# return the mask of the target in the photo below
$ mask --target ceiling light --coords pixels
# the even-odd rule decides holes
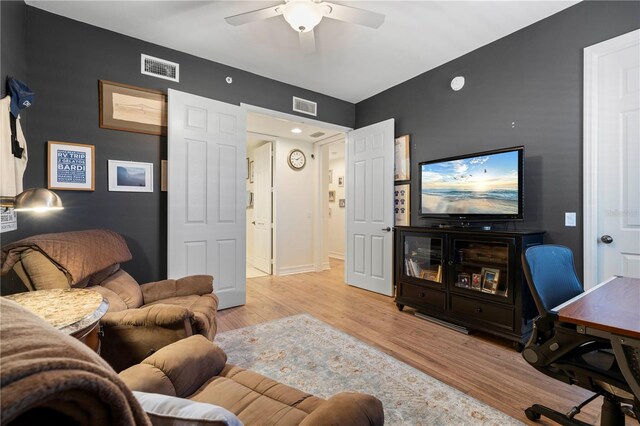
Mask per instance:
[[[295,134],[299,134],[303,132],[302,131],[301,129],[296,127],[296,128],[291,129],[291,132]]]
[[[309,32],[320,22],[323,16],[322,12],[316,4],[309,0],[290,0],[283,8],[282,12],[285,19],[296,32]]]

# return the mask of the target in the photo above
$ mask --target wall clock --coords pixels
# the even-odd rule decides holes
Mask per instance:
[[[306,164],[306,157],[304,153],[299,149],[294,149],[289,152],[287,159],[289,166],[294,170],[298,171],[304,168]]]

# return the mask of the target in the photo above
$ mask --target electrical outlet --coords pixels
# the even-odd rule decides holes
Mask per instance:
[[[568,227],[575,227],[576,225],[576,213],[574,212],[565,212],[565,226]]]

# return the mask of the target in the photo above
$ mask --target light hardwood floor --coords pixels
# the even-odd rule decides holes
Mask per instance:
[[[588,397],[589,393],[577,387],[563,384],[540,373],[526,363],[519,353],[512,349],[510,342],[479,333],[466,335],[415,317],[412,309],[407,308],[402,312],[398,311],[391,298],[349,286],[343,283],[343,261],[331,260],[331,270],[318,273],[307,273],[279,277],[269,276],[247,280],[247,305],[218,312],[218,333],[302,313],[307,313],[448,384],[526,423],[535,424],[526,420],[523,410],[534,403],[543,404],[565,412]],[[594,401],[576,417],[593,424],[600,409],[600,401]],[[536,424],[552,424],[543,421]]]

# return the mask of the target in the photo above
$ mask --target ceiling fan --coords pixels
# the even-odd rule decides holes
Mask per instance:
[[[300,45],[304,53],[313,53],[315,49],[314,27],[319,24],[323,17],[329,18],[374,28],[380,27],[384,21],[385,15],[365,10],[319,0],[285,0],[285,3],[232,16],[226,17],[227,23],[237,26],[282,15],[295,31],[299,33]]]

